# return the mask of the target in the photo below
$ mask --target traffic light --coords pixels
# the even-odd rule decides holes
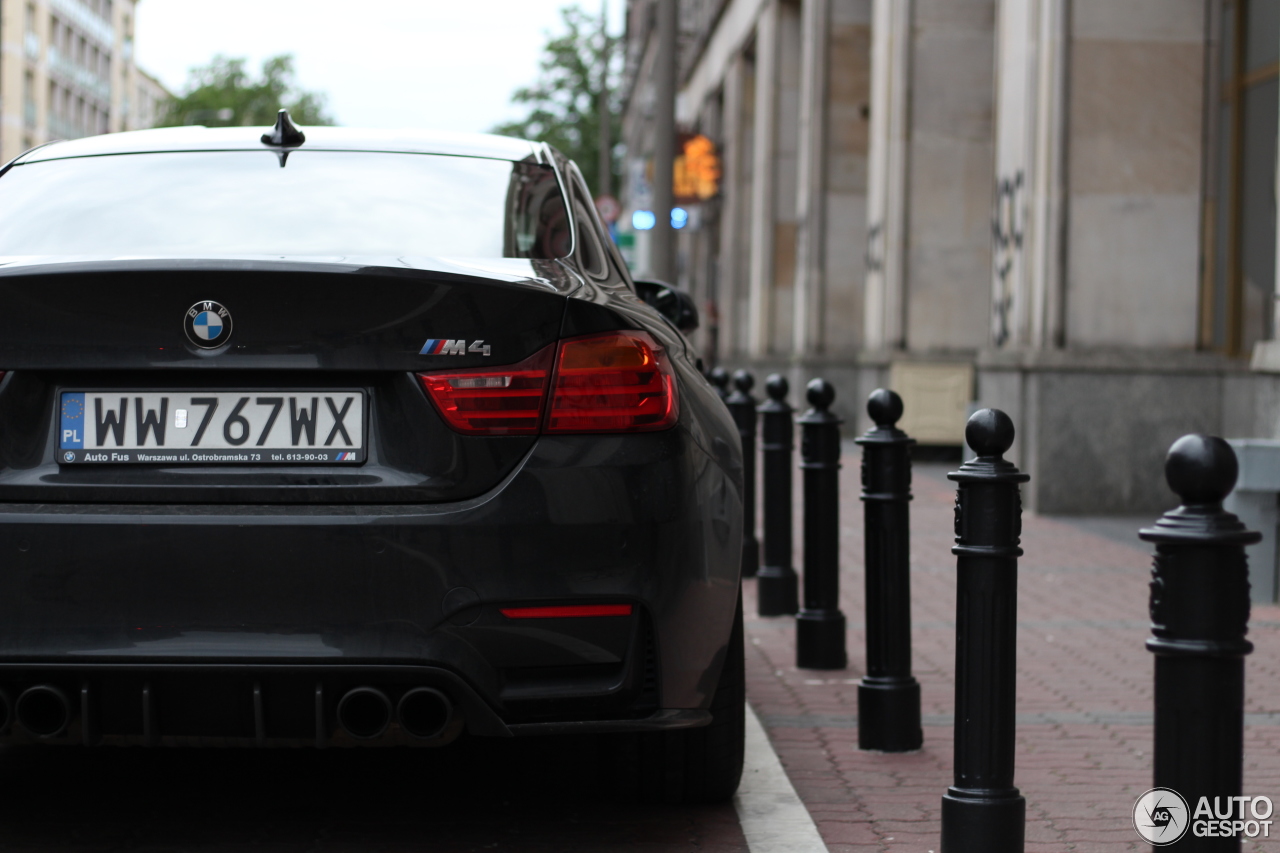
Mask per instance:
[[[673,166],[673,192],[676,200],[686,202],[707,200],[718,194],[718,182],[721,174],[720,165],[714,142],[699,133],[683,141],[682,152],[675,159]]]

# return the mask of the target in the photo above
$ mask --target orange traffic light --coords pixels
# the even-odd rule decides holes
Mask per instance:
[[[682,153],[675,158],[673,173],[673,192],[677,200],[687,201],[704,200],[714,197],[718,192],[718,183],[721,173],[719,159],[716,152],[714,143],[704,135],[695,135],[684,142]]]

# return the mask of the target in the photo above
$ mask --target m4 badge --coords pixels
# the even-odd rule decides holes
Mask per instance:
[[[455,355],[478,354],[486,357],[490,355],[490,346],[484,343],[484,340],[475,340],[468,345],[466,339],[429,339],[419,353],[423,355]]]

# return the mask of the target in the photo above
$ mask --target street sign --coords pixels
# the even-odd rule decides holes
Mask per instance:
[[[597,197],[594,200],[595,207],[603,221],[611,225],[617,222],[621,214],[621,206],[618,200],[612,195],[605,194]]]

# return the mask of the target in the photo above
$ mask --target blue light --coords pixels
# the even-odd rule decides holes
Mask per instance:
[[[682,208],[677,207],[672,209],[671,214],[671,227],[674,229],[681,229],[688,223],[688,212]]]
[[[656,217],[653,212],[646,210],[635,210],[632,216],[632,226],[637,230],[650,230],[656,225]]]

